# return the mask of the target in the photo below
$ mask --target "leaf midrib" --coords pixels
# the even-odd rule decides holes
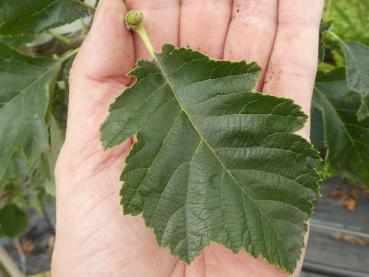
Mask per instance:
[[[57,1],[58,0],[52,0],[51,2],[44,7],[39,10],[37,10],[30,14],[26,17],[21,20],[22,23],[26,22],[28,20],[38,16],[38,15],[42,13],[46,10],[47,10],[54,5]],[[27,33],[25,32],[19,32],[19,34],[24,35]],[[18,32],[17,28],[19,28],[19,26],[18,26],[14,29]],[[36,25],[37,23],[38,22],[34,22],[33,25]],[[5,21],[4,24],[5,26]]]
[[[265,215],[263,211],[259,206],[243,188],[236,178],[235,178],[224,164],[216,154],[211,147],[204,138],[201,133],[197,128],[190,116],[184,108],[175,92],[175,90],[170,81],[168,75],[157,58],[158,57],[154,56],[154,60],[161,72],[164,78],[171,90],[176,100],[182,111],[186,116],[190,122],[192,126],[198,134],[200,138],[199,146],[203,141],[205,144],[219,163],[237,185],[244,194],[244,195],[248,197],[253,204],[257,207],[260,213],[268,222],[276,235],[279,242],[282,247],[284,247],[283,243],[279,236],[278,232],[275,231],[272,222],[270,222],[269,218]],[[289,260],[285,253],[287,252],[285,248],[283,253],[286,261],[288,265],[289,264]]]
[[[36,11],[29,16],[30,17],[36,16],[40,14],[51,7],[52,6],[58,1],[56,0],[52,0],[50,3],[41,9]]]
[[[12,98],[2,106],[0,108],[0,114],[1,114],[8,109],[8,111],[11,107],[12,103],[21,97],[25,95],[24,94],[28,92],[30,88],[31,88],[38,82],[48,74],[51,72],[65,60],[62,58],[59,60],[55,60],[55,63],[52,65],[44,72],[35,79],[15,96]],[[8,159],[3,168],[3,172],[2,173],[0,168],[0,179],[2,178],[5,172],[5,169],[11,158],[11,155],[9,155]],[[18,145],[14,145],[13,149],[9,152],[13,154]]]
[[[56,61],[55,60],[55,64],[54,64],[44,72],[40,75],[24,88],[15,96],[13,97],[0,108],[0,113],[10,105],[11,105],[13,101],[14,101],[25,94],[26,92],[27,91],[39,81],[43,78],[58,66],[60,65],[60,62]]]

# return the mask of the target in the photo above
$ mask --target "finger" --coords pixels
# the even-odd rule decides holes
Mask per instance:
[[[265,78],[263,91],[276,96],[290,98],[300,105],[308,115],[310,112],[311,100],[317,67],[318,59],[319,27],[321,19],[323,6],[323,0],[279,0],[279,7],[277,35],[267,72]],[[308,135],[308,128],[305,128],[305,135]]]
[[[180,46],[193,48],[205,53],[214,58],[220,59],[223,55],[224,43],[231,15],[232,0],[183,0],[181,3],[180,37]]]
[[[233,5],[232,18],[226,40],[224,55],[224,59],[236,60],[256,61],[262,69],[262,72],[256,89],[260,91],[264,74],[266,69],[275,38],[277,25],[277,10],[278,0],[235,0]]]
[[[81,141],[82,146],[87,141],[94,137],[98,138],[99,130],[99,126],[106,117],[108,112],[108,106],[130,81],[125,76],[134,64],[134,55],[133,38],[124,25],[123,20],[126,10],[124,3],[120,0],[104,0],[101,1],[95,16],[91,29],[80,50],[74,62],[70,76],[70,93],[68,119],[67,137],[66,142],[72,142]],[[84,136],[81,136],[81,131],[83,131]]]
[[[80,50],[73,67],[73,72],[78,76],[85,76],[93,80],[102,81],[113,79],[118,81],[127,83],[126,74],[134,65],[133,40],[131,35],[124,25],[123,20],[126,13],[126,8],[124,4],[121,0],[103,0],[100,3],[96,13],[92,27]]]
[[[149,1],[135,0],[127,0],[127,6],[129,10],[138,10],[144,13],[144,25],[150,39],[156,51],[161,53],[161,48],[163,44],[168,43],[178,45],[179,11],[180,13],[180,0],[153,0]],[[136,59],[142,58],[146,59],[150,59],[150,55],[140,38],[134,33],[134,39]]]

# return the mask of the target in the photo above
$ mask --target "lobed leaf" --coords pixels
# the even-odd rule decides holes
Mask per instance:
[[[189,263],[211,242],[221,243],[235,253],[245,250],[255,257],[259,256],[289,272],[293,271],[300,256],[306,230],[306,222],[311,215],[314,201],[319,195],[318,177],[316,168],[320,160],[318,154],[307,141],[293,133],[304,125],[307,116],[290,100],[273,97],[251,92],[259,75],[259,68],[255,63],[215,61],[200,53],[191,50],[165,45],[161,54],[157,54],[153,62],[139,61],[136,68],[129,75],[136,77],[136,83],[125,91],[111,106],[109,117],[102,127],[102,140],[105,147],[112,147],[136,134],[138,140],[131,151],[121,178],[124,183],[121,193],[124,214],[138,215],[142,213],[147,225],[153,228],[160,246],[168,246],[172,254]]]

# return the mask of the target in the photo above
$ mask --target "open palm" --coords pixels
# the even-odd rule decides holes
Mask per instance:
[[[146,29],[155,47],[159,52],[162,44],[167,43],[197,49],[217,59],[256,61],[262,67],[263,71],[256,90],[262,92],[294,99],[309,114],[317,62],[319,26],[323,4],[323,0],[169,0],[126,1],[126,5],[120,0],[101,0],[90,32],[72,68],[70,79],[70,100],[66,141],[59,158],[56,171],[57,193],[57,234],[53,260],[53,276],[100,276],[152,276],[156,277],[179,276],[230,276],[271,277],[288,275],[260,259],[252,259],[245,251],[236,255],[219,245],[211,245],[189,266],[171,256],[169,250],[157,246],[152,230],[146,228],[141,217],[124,216],[119,201],[120,182],[119,176],[125,163],[123,157],[131,149],[132,141],[128,141],[112,150],[104,152],[101,146],[99,128],[108,115],[109,104],[133,81],[125,76],[138,58],[149,58],[149,54],[140,40],[127,31],[123,24],[123,17],[129,8],[144,12]],[[303,136],[308,137],[309,125],[300,132]]]

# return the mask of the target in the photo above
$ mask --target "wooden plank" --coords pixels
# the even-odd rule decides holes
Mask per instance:
[[[0,274],[2,274],[2,272],[2,271],[7,273],[3,273],[4,275],[0,275],[0,276],[3,276],[8,277],[6,276],[13,277],[22,277],[24,276],[20,271],[16,265],[3,247],[0,244]]]
[[[317,274],[313,273],[301,272],[300,277],[330,277],[326,275]]]
[[[322,197],[317,201],[317,205],[313,217],[313,221],[317,224],[327,225],[362,233],[369,234],[369,219],[368,215],[369,211],[369,201],[368,197],[359,197],[356,210],[353,212],[348,210],[342,205],[338,204],[336,199],[332,198],[330,195],[333,191],[338,189],[340,190],[353,191],[353,186],[344,183],[342,179],[333,178],[322,185]],[[361,188],[357,188],[359,194]]]
[[[323,196],[318,202],[311,224],[310,235],[305,261],[312,263],[316,263],[326,265],[336,269],[339,268],[353,272],[357,272],[363,276],[369,276],[369,219],[368,215],[369,211],[369,203],[368,199],[363,197],[359,199],[357,209],[353,212],[348,210],[337,202],[334,198],[330,197],[330,193],[336,189],[351,191],[352,186],[346,185],[341,179],[333,179],[323,185],[322,192]]]

